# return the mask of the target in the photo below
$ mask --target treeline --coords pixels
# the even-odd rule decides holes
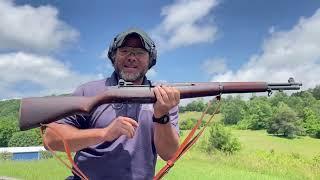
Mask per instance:
[[[33,146],[40,145],[42,140],[38,129],[35,129],[27,131],[19,131],[18,124],[18,119],[20,100],[8,100],[6,101],[0,101],[0,147],[11,147],[18,146],[22,147],[27,146]]]
[[[245,100],[239,96],[229,96],[222,98],[222,104],[220,109],[223,116],[223,123],[226,125],[232,125],[240,129],[245,129],[258,130],[265,129],[270,134],[291,138],[298,136],[303,136],[307,135],[316,138],[320,138],[320,86],[316,86],[314,89],[310,89],[306,91],[297,92],[290,95],[280,92],[276,93],[270,97],[257,96],[253,95],[249,100]],[[180,112],[189,111],[195,111],[202,112],[208,104],[199,99],[198,101],[194,101],[180,108]],[[216,105],[212,105],[208,111],[211,115],[216,108]]]
[[[41,137],[39,128],[33,129],[26,131],[20,131],[18,125],[18,121],[20,104],[20,100],[18,99],[11,99],[13,100],[0,101],[0,147],[20,147],[33,146],[42,145],[42,139]],[[57,95],[53,94],[49,96],[68,96],[71,94],[65,94]]]

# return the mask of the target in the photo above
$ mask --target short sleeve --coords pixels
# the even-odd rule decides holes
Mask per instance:
[[[179,134],[179,126],[178,122],[179,118],[179,110],[178,106],[176,106],[169,111],[170,121],[171,125],[175,128],[177,133]]]

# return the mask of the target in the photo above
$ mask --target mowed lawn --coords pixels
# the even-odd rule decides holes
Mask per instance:
[[[204,140],[208,135],[208,131],[202,138],[200,142],[177,163],[166,177],[169,179],[250,179],[320,179],[320,140],[308,137],[304,137],[292,140],[268,135],[265,131],[231,130],[232,134],[237,137],[241,143],[242,148],[241,151],[233,155],[227,155],[220,153],[216,153],[208,154],[199,150],[206,144]],[[165,164],[161,160],[158,164]]]
[[[320,140],[307,137],[303,137],[291,140],[268,135],[265,131],[231,130],[233,135],[239,138],[242,147],[241,151],[233,155],[227,155],[219,153],[214,153],[208,154],[200,149],[207,143],[204,141],[208,135],[207,131],[199,142],[177,162],[164,179],[181,179],[185,180],[192,179],[268,179],[320,179]],[[23,179],[63,179],[70,174],[69,170],[64,167],[61,163],[53,159],[48,160],[32,161],[24,162],[0,161],[0,176],[6,176],[15,177]],[[187,114],[189,115],[181,114],[181,120],[190,116],[199,117],[199,113]],[[165,164],[160,159],[157,164],[157,171]],[[183,137],[187,135],[187,132],[183,132]],[[218,115],[217,119],[221,118]]]
[[[288,139],[280,137],[273,136],[268,134],[265,130],[256,131],[244,130],[232,130],[232,133],[237,137],[238,137],[242,144],[244,144],[243,150],[247,152],[255,152],[260,150],[262,151],[266,150],[267,151],[273,151],[279,153],[286,153],[290,154],[299,155],[298,154],[304,157],[311,159],[316,155],[320,155],[320,139],[311,138],[307,136],[305,137],[300,137],[293,139]]]

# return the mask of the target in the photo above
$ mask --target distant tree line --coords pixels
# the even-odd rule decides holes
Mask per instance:
[[[314,88],[306,91],[302,91],[288,95],[282,92],[277,92],[269,98],[264,96],[257,96],[253,95],[249,100],[245,100],[238,96],[231,96],[223,97],[222,101],[221,112],[223,115],[223,123],[226,125],[232,125],[240,129],[247,129],[256,130],[265,129],[270,134],[291,138],[298,136],[303,136],[307,135],[316,138],[320,138],[320,87],[319,85]],[[197,100],[190,103],[185,106],[180,107],[180,112],[191,111],[195,111],[202,112],[208,104],[201,100]],[[215,104],[207,111],[211,114],[216,108]]]
[[[16,147],[35,146],[40,145],[42,141],[40,136],[39,129],[34,129],[26,131],[20,131],[18,127],[18,117],[20,105],[20,100],[9,100],[5,101],[0,101],[0,147]]]
[[[34,146],[41,145],[42,141],[39,128],[26,131],[20,131],[18,127],[18,121],[20,104],[20,100],[16,99],[11,99],[13,100],[0,101],[0,147],[19,147]],[[68,96],[71,94],[65,94],[57,95],[53,94],[49,96]]]

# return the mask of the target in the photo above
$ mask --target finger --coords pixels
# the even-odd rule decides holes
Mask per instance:
[[[131,123],[129,124],[136,128],[138,127],[138,123],[133,119],[132,118],[119,116],[118,119],[121,121],[128,121],[126,122]]]
[[[154,89],[154,92],[156,96],[157,100],[160,104],[164,104],[164,101],[161,94],[159,89],[161,88],[158,86],[157,85]]]
[[[165,90],[168,96],[170,102],[175,101],[174,92],[173,88],[171,87],[164,87],[163,89]]]
[[[164,102],[164,104],[168,102],[169,102],[169,98],[166,92],[163,88],[167,88],[164,86],[160,87],[159,86],[159,91],[161,95]]]
[[[134,128],[131,124],[126,121],[122,121],[122,125],[121,128],[126,130],[127,134],[128,132],[128,137],[132,138],[134,136],[134,132],[135,132]]]
[[[121,134],[127,136],[128,138],[132,138],[133,136],[133,134],[134,133],[130,132],[130,130],[125,127],[127,126],[122,126],[120,129]]]
[[[126,117],[121,116],[117,116],[119,117],[116,117],[112,123],[115,123],[120,122]]]
[[[137,126],[138,128],[138,123],[134,120],[130,118],[127,117],[124,122],[125,124],[125,125],[129,126],[128,131],[129,129],[131,133],[132,131],[132,138],[134,136]]]
[[[179,104],[180,100],[180,91],[178,89],[174,88],[173,87],[175,102],[176,100],[176,105]]]
[[[126,116],[123,120],[127,122],[135,128],[137,128],[139,126],[137,122],[137,121],[134,120],[134,119],[127,117]]]
[[[178,104],[179,100],[176,99],[175,94],[176,92],[174,88],[172,87],[165,87],[164,89],[166,92],[169,98],[168,105],[170,104],[170,106],[176,106]]]

